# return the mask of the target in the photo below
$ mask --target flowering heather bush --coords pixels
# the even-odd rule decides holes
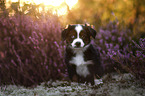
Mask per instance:
[[[116,22],[111,22],[106,26],[102,28],[101,27],[99,33],[98,31],[96,42],[99,49],[101,53],[102,61],[106,73],[111,72],[116,70],[117,71],[129,72],[133,73],[136,77],[140,78],[145,77],[145,71],[144,73],[145,65],[145,39],[141,38],[140,37],[139,44],[132,40],[132,35],[131,31],[126,28],[121,28],[118,24],[118,22],[114,21]]]
[[[105,71],[107,72],[111,72],[115,69],[113,68],[120,68],[121,70],[120,65],[116,64],[116,61],[112,60],[114,59],[112,58],[118,54],[120,55],[125,54],[127,55],[123,55],[128,57],[126,58],[130,58],[130,57],[128,53],[128,48],[130,41],[131,43],[131,38],[130,34],[131,34],[130,30],[129,30],[126,28],[120,28],[117,21],[113,21],[115,22],[110,22],[107,26],[100,28],[99,32],[98,33],[96,39],[97,37],[96,42],[101,53],[102,61],[102,62],[104,65]]]
[[[145,80],[145,69],[144,71],[145,67],[145,38],[140,38],[139,40],[139,44],[138,44],[134,41],[132,39],[133,44],[134,44],[132,49],[135,50],[134,53],[131,53],[132,57],[131,58],[131,65],[132,65],[130,69],[131,73],[132,73],[138,78],[144,78]]]
[[[61,27],[58,21],[58,17],[45,17],[44,19],[40,19],[34,20],[28,16],[24,15],[16,15],[16,16],[5,18],[0,17],[0,65],[1,83],[6,84],[12,83],[15,84],[19,84],[27,86],[37,84],[43,81],[47,81],[51,79],[54,80],[58,79],[62,79],[64,74],[65,74],[65,65],[64,65],[62,52],[63,48],[60,43],[61,38],[60,37]]]
[[[35,20],[30,17],[26,15],[14,15],[16,16],[4,18],[2,16],[0,19],[0,83],[5,84],[18,84],[22,85],[29,86],[42,82],[52,80],[64,79],[66,73],[66,67],[63,60],[63,52],[64,46],[62,46],[60,35],[61,31],[61,27],[58,18],[54,16],[52,17],[49,16],[44,18],[35,19]],[[145,78],[145,70],[144,72],[145,66],[145,38],[141,38],[137,42],[132,40],[132,35],[131,31],[126,28],[123,28],[118,25],[118,22],[110,22],[106,27],[101,27],[97,35],[96,39],[96,43],[101,53],[102,61],[106,73],[111,72],[115,70],[130,72],[139,78]]]

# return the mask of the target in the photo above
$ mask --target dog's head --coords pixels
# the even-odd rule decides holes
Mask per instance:
[[[68,25],[68,27],[62,31],[62,38],[64,42],[66,40],[67,45],[73,48],[82,48],[90,44],[91,40],[91,37],[95,38],[96,34],[96,31],[92,28],[86,24],[84,25],[77,24],[75,25]]]

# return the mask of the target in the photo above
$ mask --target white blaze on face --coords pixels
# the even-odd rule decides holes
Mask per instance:
[[[72,44],[71,42],[72,47],[76,47],[76,42],[80,42],[81,44],[80,48],[81,47],[85,47],[83,46],[85,45],[83,41],[79,36],[79,35],[81,31],[82,30],[83,30],[82,26],[78,24],[75,28],[75,29],[77,33],[77,38],[73,40]]]

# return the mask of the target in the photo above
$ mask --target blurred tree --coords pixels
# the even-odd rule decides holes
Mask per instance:
[[[135,17],[134,15],[134,21],[132,25],[131,23],[131,28],[134,32],[136,34],[138,32],[142,32],[140,33],[145,35],[145,26],[144,28],[145,24],[145,1],[143,0],[134,0],[133,4],[134,2],[135,15],[134,13]]]
[[[10,11],[14,11],[16,13],[20,13],[21,11],[20,12],[19,2],[13,2],[11,5],[10,9],[12,10]]]
[[[6,10],[6,5],[5,4],[6,0],[1,0],[0,3],[0,18],[2,15],[6,17],[9,15],[7,9]]]
[[[47,12],[45,9],[45,5],[41,3],[42,4],[36,4],[38,5],[34,4],[30,3],[32,4],[23,3],[23,6],[20,7],[20,2],[19,4],[20,0],[19,2],[12,2],[10,8],[9,7],[9,12],[14,14],[15,15],[19,14],[23,15],[27,15],[31,16],[31,17],[36,19],[37,17],[37,19],[42,18],[47,15],[51,16],[55,16],[52,14],[52,10],[50,8]],[[40,9],[41,7],[41,11]]]
[[[69,6],[67,6],[68,8],[68,13],[65,18],[66,22],[63,21],[62,23],[90,23],[94,25],[97,30],[99,30],[100,26],[106,25],[109,21],[119,20],[118,24],[122,25],[126,25],[133,31],[135,35],[139,33],[145,33],[145,0],[88,0],[78,0],[78,2],[75,7],[70,10]],[[52,11],[51,9],[46,12],[46,11],[44,7],[46,7],[42,4],[37,5],[33,4],[24,4],[21,8],[20,5],[20,0],[19,1],[19,2],[12,3],[9,9],[6,9],[6,8],[5,4],[6,0],[1,0],[0,3],[0,15],[6,14],[5,15],[5,16],[9,16],[9,13],[19,14],[28,15],[35,18],[42,18],[45,16],[50,15],[54,16],[52,15]],[[42,10],[40,12],[40,5]]]
[[[83,23],[88,22],[94,25],[95,25],[96,29],[99,29],[99,26],[102,25],[106,25],[110,20],[112,21],[117,19],[119,22],[119,24],[127,25],[134,33],[141,32],[145,32],[145,27],[144,29],[145,23],[145,0],[88,0],[79,0],[78,4],[76,6],[73,10],[69,10],[67,17],[69,23]]]

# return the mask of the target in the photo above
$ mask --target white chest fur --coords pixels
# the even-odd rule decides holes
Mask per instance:
[[[88,64],[93,64],[91,60],[87,61],[84,61],[84,56],[83,58],[84,55],[82,51],[78,51],[77,53],[76,51],[76,56],[72,58],[73,59],[69,62],[72,64],[75,64],[76,66],[76,71],[78,75],[85,77],[90,74],[90,73],[87,67]]]

